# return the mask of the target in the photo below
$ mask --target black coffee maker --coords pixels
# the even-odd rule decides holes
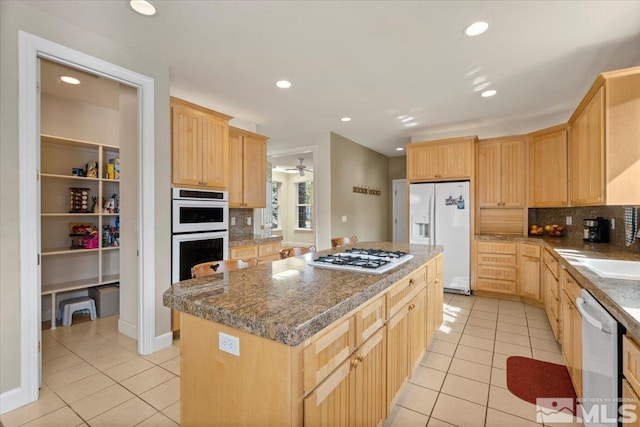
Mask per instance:
[[[583,219],[584,231],[583,241],[601,243],[608,243],[610,238],[609,228],[609,220],[605,219],[602,217],[598,217],[594,219]]]

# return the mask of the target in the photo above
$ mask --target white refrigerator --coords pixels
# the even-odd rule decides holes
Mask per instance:
[[[470,216],[469,181],[411,184],[409,199],[410,244],[419,244],[440,245],[444,247],[444,286],[445,292],[457,293],[470,295]]]

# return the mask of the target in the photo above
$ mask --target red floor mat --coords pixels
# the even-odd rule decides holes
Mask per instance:
[[[562,365],[536,360],[530,358],[517,356],[512,356],[507,359],[507,386],[509,391],[521,399],[526,401],[535,405],[537,398],[553,399],[552,398],[570,399],[575,402],[576,396],[569,374],[566,367]],[[549,406],[549,409],[559,409],[553,406],[553,401],[548,401],[545,406]],[[575,403],[574,402],[573,411],[575,415]]]

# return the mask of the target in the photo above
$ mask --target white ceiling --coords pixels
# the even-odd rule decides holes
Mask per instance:
[[[387,155],[398,155],[394,148],[409,142],[410,137],[444,126],[515,119],[522,121],[556,113],[567,115],[576,106],[599,72],[640,64],[640,1],[168,1],[154,0],[160,12],[154,17],[143,17],[132,12],[127,1],[25,1],[69,23],[101,35],[170,66],[172,94],[256,124],[258,132],[270,136],[272,141],[300,140],[300,145],[308,145],[308,136],[332,131]],[[477,20],[487,20],[491,26],[485,34],[472,38],[462,35],[463,27]],[[484,99],[473,89],[484,82],[499,92],[495,97]],[[288,90],[277,89],[274,84],[279,79],[289,79],[294,85]],[[416,127],[406,127],[397,116],[412,116]],[[349,124],[339,121],[342,115],[354,118]]]

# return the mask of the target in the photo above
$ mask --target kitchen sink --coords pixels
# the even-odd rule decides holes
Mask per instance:
[[[591,270],[600,277],[633,280],[640,280],[640,261],[613,260],[609,259],[591,258],[568,251],[557,250],[563,257],[573,265],[581,265]]]

